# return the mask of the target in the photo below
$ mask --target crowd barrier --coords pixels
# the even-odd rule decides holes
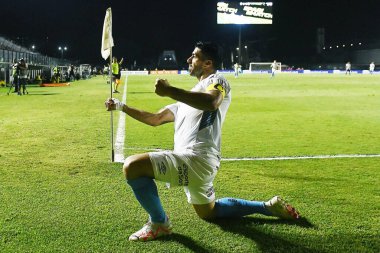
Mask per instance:
[[[188,71],[186,70],[156,70],[146,71],[148,70],[140,71],[128,71],[122,70],[121,73],[121,75],[158,75],[167,75],[167,74],[171,75],[184,74],[188,74]]]
[[[286,74],[344,74],[347,72],[344,70],[284,70],[280,72],[277,73]],[[266,74],[264,73],[270,74],[271,72],[270,70],[264,71],[263,70],[259,71],[253,71],[245,70],[244,69],[243,74]],[[351,74],[371,74],[369,70],[353,70],[352,69]],[[380,71],[374,71],[373,74],[380,74]],[[233,71],[229,71],[229,73],[234,73]]]
[[[121,71],[122,76],[123,75],[151,75],[178,74],[187,75],[190,73],[186,70],[153,70],[151,71]],[[347,72],[344,70],[285,70],[281,71],[276,74],[282,73],[280,74],[344,74]],[[243,74],[269,74],[272,72],[269,70],[263,70],[255,71],[243,70]],[[353,70],[352,69],[351,74],[371,74],[369,70]],[[219,73],[226,74],[234,74],[234,70],[218,70],[217,72]],[[380,71],[374,71],[373,74],[380,74]]]
[[[149,73],[149,71],[123,71],[122,69],[121,74],[122,75],[148,75]]]

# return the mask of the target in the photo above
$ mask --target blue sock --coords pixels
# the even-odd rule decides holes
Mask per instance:
[[[165,223],[166,215],[161,204],[160,197],[159,199],[158,193],[157,186],[152,178],[144,177],[139,178],[126,181],[131,187],[134,193],[136,198],[139,202],[142,207],[147,211],[151,218],[151,221],[155,223]]]
[[[216,200],[215,205],[215,209],[216,217],[220,218],[221,217],[240,217],[248,215],[257,213],[269,216],[272,214],[265,208],[264,202],[244,200],[245,199],[227,198],[224,198]]]

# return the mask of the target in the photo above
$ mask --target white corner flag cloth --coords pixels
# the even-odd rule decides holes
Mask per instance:
[[[104,21],[102,37],[101,53],[102,57],[106,60],[110,55],[111,51],[111,49],[114,45],[114,43],[112,35],[112,12],[111,8],[106,9],[106,13]]]

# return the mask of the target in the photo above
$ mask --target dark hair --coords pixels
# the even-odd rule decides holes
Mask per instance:
[[[211,42],[197,42],[195,46],[196,47],[200,49],[201,49],[203,57],[207,60],[211,60],[213,63],[214,69],[216,70],[220,68],[221,62],[221,58],[219,54],[218,46],[215,44]]]

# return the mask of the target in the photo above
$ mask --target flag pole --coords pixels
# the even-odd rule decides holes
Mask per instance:
[[[112,110],[110,115],[111,133],[111,161],[114,162],[115,153],[114,150],[114,142],[113,123],[113,112]],[[110,95],[111,99],[113,97],[112,84],[112,48],[111,46],[110,55],[110,64],[109,71],[110,89]]]
[[[106,11],[103,27],[102,37],[101,54],[105,61],[109,57],[109,72],[110,92],[110,98],[112,98],[112,48],[114,45],[114,43],[112,35],[112,11],[110,6]],[[111,161],[114,162],[114,158],[115,154],[114,149],[114,139],[113,118],[113,113],[111,110],[110,115],[111,139]]]

